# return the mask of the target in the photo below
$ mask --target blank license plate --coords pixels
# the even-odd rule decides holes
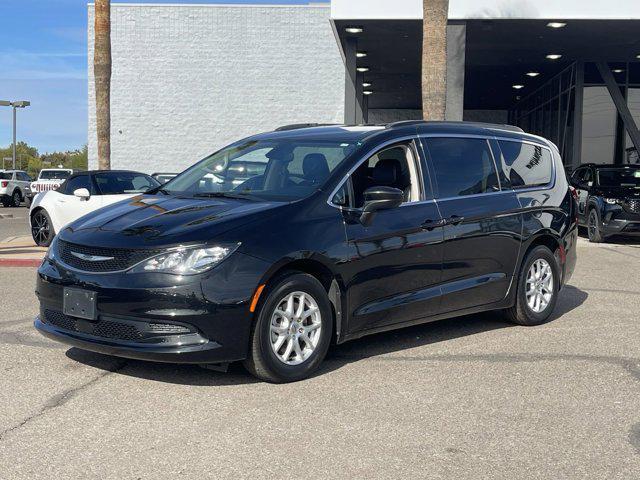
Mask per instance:
[[[94,320],[97,318],[96,303],[96,292],[71,288],[64,288],[63,293],[63,313],[66,315],[89,320]]]

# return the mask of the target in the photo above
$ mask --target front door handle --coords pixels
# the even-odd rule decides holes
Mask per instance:
[[[455,215],[454,214],[445,221],[445,225],[453,225],[455,226],[460,224],[464,221],[464,217],[459,216]]]
[[[431,231],[435,229],[436,228],[441,227],[445,225],[445,220],[441,219],[436,220],[428,219],[420,226],[424,230]]]

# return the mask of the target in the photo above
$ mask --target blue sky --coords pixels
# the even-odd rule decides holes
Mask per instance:
[[[0,0],[0,17],[3,21],[0,30],[0,100],[31,100],[32,107],[18,112],[18,141],[23,140],[37,147],[41,153],[53,151],[81,148],[87,141],[87,2],[82,0]],[[191,0],[187,1],[175,0],[120,0],[111,3],[198,3],[303,4],[310,3],[308,0]],[[0,147],[11,144],[11,109],[0,106]],[[313,0],[311,3],[319,3],[323,0]]]

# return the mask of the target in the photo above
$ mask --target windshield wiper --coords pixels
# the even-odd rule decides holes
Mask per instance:
[[[202,192],[193,194],[194,197],[205,198],[225,198],[238,199],[251,200],[256,198],[248,194],[241,193],[223,192]]]
[[[167,190],[161,185],[162,186],[159,186],[141,193],[146,194],[155,194],[159,192],[165,194],[165,195],[169,195],[171,193]]]

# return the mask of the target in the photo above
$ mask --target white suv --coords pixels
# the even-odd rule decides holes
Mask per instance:
[[[11,207],[9,206],[19,207],[24,200],[31,196],[30,184],[32,180],[26,172],[19,170],[0,170],[0,199],[4,207]]]

